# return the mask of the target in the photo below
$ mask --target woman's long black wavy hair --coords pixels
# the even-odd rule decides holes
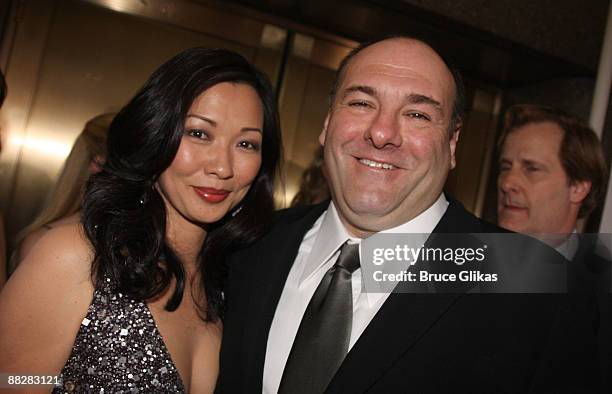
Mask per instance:
[[[93,283],[99,289],[108,278],[119,292],[140,300],[152,299],[167,290],[174,278],[177,283],[165,309],[176,310],[182,299],[185,286],[185,271],[182,263],[168,243],[166,237],[166,209],[162,198],[154,186],[159,177],[171,164],[179,148],[188,111],[196,98],[207,89],[221,82],[244,83],[253,87],[262,101],[264,115],[261,168],[239,208],[220,221],[207,227],[207,236],[200,252],[200,271],[207,301],[197,300],[202,318],[207,321],[215,321],[223,316],[222,288],[224,277],[224,253],[229,248],[239,248],[252,242],[262,233],[273,210],[273,183],[279,160],[281,143],[280,130],[275,96],[267,77],[237,53],[221,49],[192,48],[177,55],[156,70],[137,94],[115,117],[109,130],[107,159],[102,171],[89,179],[84,199],[82,218],[86,234],[95,250],[92,272]]]

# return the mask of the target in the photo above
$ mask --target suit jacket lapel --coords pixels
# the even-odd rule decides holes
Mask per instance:
[[[321,204],[314,207],[300,218],[285,225],[276,226],[262,241],[259,250],[264,252],[255,257],[258,261],[254,268],[252,281],[250,305],[246,322],[249,326],[247,332],[249,336],[247,342],[250,348],[245,353],[246,357],[251,360],[243,365],[250,366],[245,370],[247,386],[254,392],[261,392],[263,372],[268,336],[277,305],[283,290],[285,282],[299,249],[303,237],[329,204]]]
[[[400,357],[411,349],[460,296],[456,294],[406,294],[392,293],[347,356],[328,388],[327,393],[366,392]]]
[[[388,298],[349,353],[328,388],[327,393],[358,392],[366,392],[391,366],[399,358],[413,347],[462,294],[412,294],[392,293]],[[450,203],[446,213],[436,227],[433,233],[465,233],[482,231],[478,219],[467,212],[461,204],[449,198]]]

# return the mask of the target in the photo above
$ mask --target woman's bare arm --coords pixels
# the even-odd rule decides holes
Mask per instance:
[[[0,295],[0,373],[40,374],[55,375],[59,374],[69,356],[81,322],[86,314],[93,295],[90,271],[92,256],[92,250],[83,233],[80,225],[68,225],[53,229],[43,236],[13,274]]]

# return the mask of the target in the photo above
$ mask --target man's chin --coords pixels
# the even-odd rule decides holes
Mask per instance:
[[[383,217],[387,216],[392,213],[394,209],[394,205],[387,201],[371,199],[360,199],[356,200],[352,200],[346,201],[347,209],[356,216],[360,216],[372,218]]]
[[[498,222],[498,225],[504,229],[519,233],[525,233],[527,229],[523,222],[522,226],[521,223],[514,220],[501,218]]]
[[[358,234],[362,237],[365,233],[369,234],[382,231],[396,226],[400,223],[395,223],[394,218],[398,215],[395,215],[393,208],[387,205],[376,205],[369,203],[355,201],[350,203],[345,203],[344,206],[338,206],[339,213],[350,226],[354,228],[362,234]]]

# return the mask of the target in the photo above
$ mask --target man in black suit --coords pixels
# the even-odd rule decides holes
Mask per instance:
[[[542,105],[521,104],[512,106],[506,111],[502,133],[499,142],[500,151],[498,185],[498,224],[506,229],[531,235],[548,243],[571,262],[568,266],[572,287],[590,290],[601,298],[598,322],[602,321],[601,327],[596,327],[599,331],[599,349],[609,349],[603,352],[603,377],[612,378],[612,308],[609,292],[610,288],[610,234],[577,234],[577,219],[586,218],[603,199],[608,172],[603,147],[593,130],[577,118],[556,108]],[[612,381],[608,385],[612,390]]]
[[[253,246],[230,256],[220,373],[217,391],[225,393],[407,393],[462,393],[588,392],[596,389],[596,365],[591,327],[575,315],[584,313],[561,295],[437,293],[368,293],[361,290],[365,273],[355,263],[354,245],[378,233],[482,233],[502,231],[467,212],[462,205],[442,192],[449,170],[455,166],[455,151],[461,127],[463,90],[459,76],[429,45],[412,38],[396,37],[365,44],[352,51],[341,64],[331,96],[330,109],[320,137],[333,202],[280,212],[270,233]]]

